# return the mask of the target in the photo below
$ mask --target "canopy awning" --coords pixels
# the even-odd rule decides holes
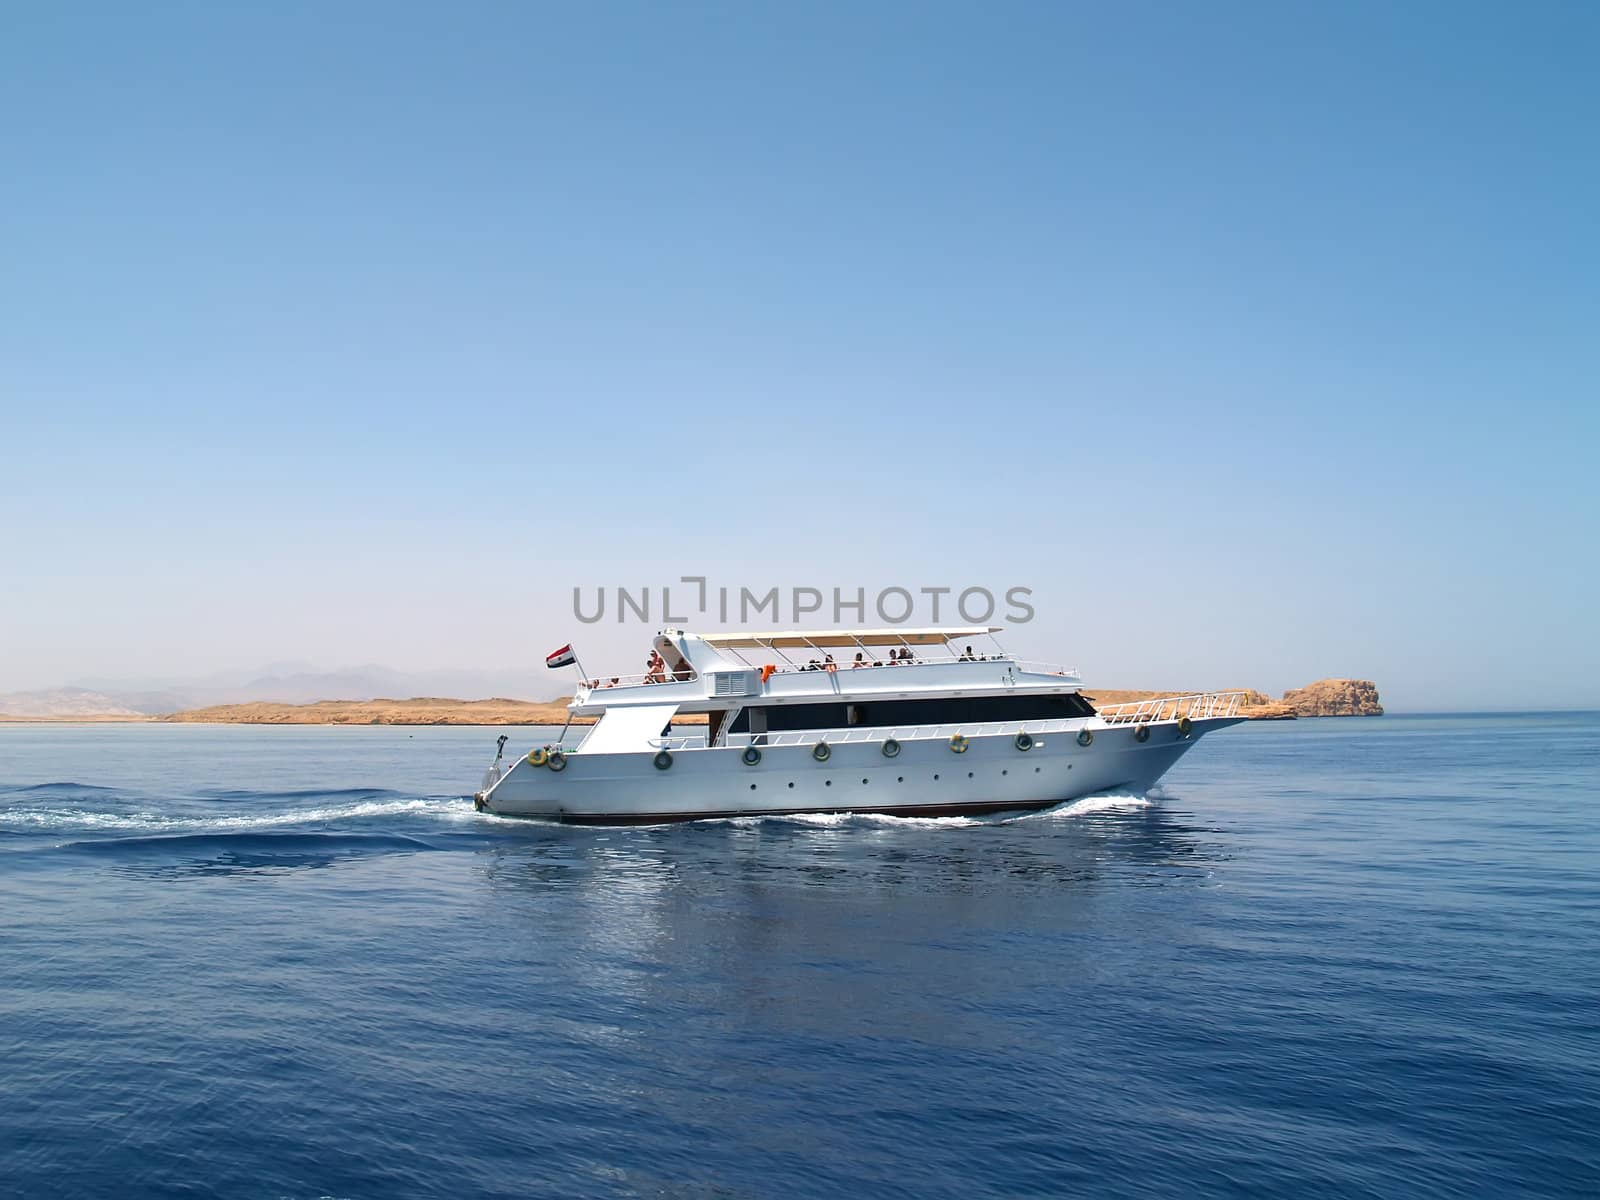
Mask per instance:
[[[941,645],[963,637],[981,636],[999,632],[1003,627],[988,627],[916,628],[895,629],[796,631],[715,634],[703,635],[701,640],[715,648],[744,649],[772,648],[777,649],[801,649],[812,647],[930,645]]]

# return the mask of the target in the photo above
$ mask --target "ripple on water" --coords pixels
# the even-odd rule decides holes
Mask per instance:
[[[1386,719],[1235,728],[1204,739],[1152,797],[1098,796],[1038,813],[977,818],[771,817],[623,829],[582,829],[476,814],[465,794],[494,750],[477,730],[0,730],[0,828],[9,851],[0,867],[1,1163],[18,1195],[688,1195],[1591,1196],[1600,1194],[1600,989],[1594,720]]]

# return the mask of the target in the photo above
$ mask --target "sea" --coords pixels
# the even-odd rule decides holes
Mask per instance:
[[[1150,796],[1107,795],[1012,819],[760,818],[621,829],[574,828],[475,814],[471,800],[501,729],[19,724],[0,728],[0,1195],[23,1197],[1600,1197],[1600,714],[1557,713],[1256,722],[1207,735]],[[545,733],[510,729],[513,752]]]

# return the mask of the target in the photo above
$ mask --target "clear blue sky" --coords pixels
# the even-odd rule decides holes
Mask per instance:
[[[687,573],[738,586],[1032,586],[1038,617],[1012,640],[1106,684],[1291,686],[1325,674],[1375,677],[1394,708],[1600,704],[1596,524],[1600,513],[1600,6],[1577,4],[892,5],[76,4],[8,5],[0,15],[0,692],[87,676],[174,676],[286,658],[423,668],[529,663],[571,638],[596,665],[633,663],[641,628],[577,624],[572,587],[661,584]]]

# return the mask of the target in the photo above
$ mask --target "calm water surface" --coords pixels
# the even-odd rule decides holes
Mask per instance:
[[[26,1196],[1060,1196],[1600,1196],[1600,716],[1562,715],[1256,723],[1206,737],[1152,801],[1113,796],[1014,820],[755,819],[624,830],[569,829],[474,815],[469,801],[498,730],[166,727],[0,727],[0,1194]]]

